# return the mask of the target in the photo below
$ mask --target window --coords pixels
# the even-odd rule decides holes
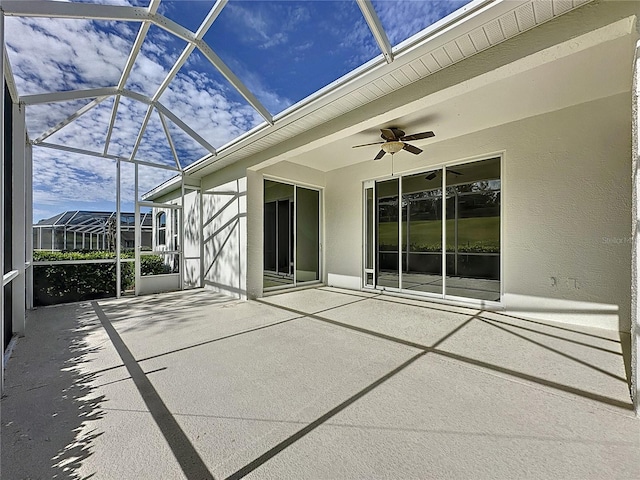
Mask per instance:
[[[173,210],[172,213],[173,222],[172,223],[172,235],[173,241],[171,249],[177,251],[179,248],[179,210]]]
[[[157,223],[156,246],[165,245],[166,243],[166,212],[161,212],[157,214],[156,220],[157,218]]]

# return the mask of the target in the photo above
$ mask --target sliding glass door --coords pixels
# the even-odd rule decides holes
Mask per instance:
[[[370,183],[365,188],[365,252],[364,285],[381,289],[397,290],[446,298],[466,298],[490,301],[500,301],[500,279],[501,263],[500,248],[501,158],[493,158]]]
[[[447,187],[446,214],[447,261],[445,282],[447,295],[493,301],[499,301],[500,295],[500,158],[446,168]]]
[[[263,285],[265,289],[294,286],[302,283],[320,281],[320,191],[314,189],[268,180],[264,180],[264,202]]]
[[[407,290],[437,294],[442,294],[442,194],[441,177],[432,171],[402,178],[403,193],[402,198],[402,228],[403,240],[401,245],[403,264],[402,288]]]

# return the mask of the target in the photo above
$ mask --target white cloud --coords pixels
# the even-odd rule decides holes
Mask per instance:
[[[18,91],[22,95],[117,85],[139,27],[140,23],[7,17],[5,35],[8,52]],[[180,118],[214,146],[219,147],[264,121],[262,117],[252,108],[207,64],[206,72],[201,68],[205,60],[195,52],[162,97],[162,102]],[[63,210],[112,208],[115,196],[115,167],[113,161],[65,153],[57,150],[34,147],[34,212],[39,216],[51,216]],[[127,87],[151,96],[163,80],[186,43],[153,26],[131,72]],[[102,153],[113,101],[109,99],[54,134],[47,141]],[[138,135],[147,106],[122,96],[108,153],[129,156]],[[33,140],[43,132],[66,118],[92,99],[32,106],[27,109],[27,123],[30,136]],[[164,132],[155,113],[141,144],[136,158],[167,164],[174,164]],[[170,132],[184,166],[207,153],[203,148],[171,123]],[[170,171],[146,168],[140,178],[140,192],[146,192],[175,174]],[[292,102],[271,92],[257,79],[253,79],[250,86],[260,98],[266,98],[269,106],[287,105]],[[272,35],[274,23],[261,23],[258,17],[253,29],[266,46],[268,42],[285,42],[286,38]],[[289,28],[306,17],[306,9],[288,9],[289,14],[282,22]],[[133,176],[125,174],[127,165],[123,164],[122,177],[123,198],[133,198]],[[139,0],[103,0],[111,4],[136,4]]]
[[[471,0],[373,0],[373,4],[392,45],[397,44],[439,20]]]
[[[244,6],[237,3],[228,5],[226,9],[243,33],[239,38],[244,42],[262,49],[268,49],[279,46],[289,44],[291,34],[297,30],[300,24],[309,20],[311,16],[308,5],[289,2],[263,4],[256,2]]]

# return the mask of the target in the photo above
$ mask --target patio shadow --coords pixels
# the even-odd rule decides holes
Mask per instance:
[[[32,325],[30,336],[19,340],[10,360],[5,392],[1,402],[2,414],[2,473],[2,478],[12,479],[27,478],[52,478],[79,480],[78,469],[86,459],[93,454],[95,440],[104,433],[93,427],[92,423],[104,417],[102,406],[106,396],[94,394],[95,387],[91,385],[96,377],[96,373],[83,373],[83,366],[100,347],[90,346],[87,340],[89,333],[100,326],[87,303],[76,305],[74,314],[60,314],[69,312],[68,307],[47,307],[47,316],[31,317]],[[81,478],[91,478],[93,474]]]

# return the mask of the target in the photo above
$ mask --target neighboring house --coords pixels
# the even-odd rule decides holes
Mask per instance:
[[[115,240],[116,212],[87,211],[67,211],[50,218],[41,220],[33,226],[33,250],[49,250],[53,251],[68,250],[110,250],[115,249]],[[133,249],[135,245],[135,223],[134,214],[122,212],[120,216],[122,249]],[[141,246],[149,249],[152,245],[152,218],[150,214],[144,212],[141,217]]]

